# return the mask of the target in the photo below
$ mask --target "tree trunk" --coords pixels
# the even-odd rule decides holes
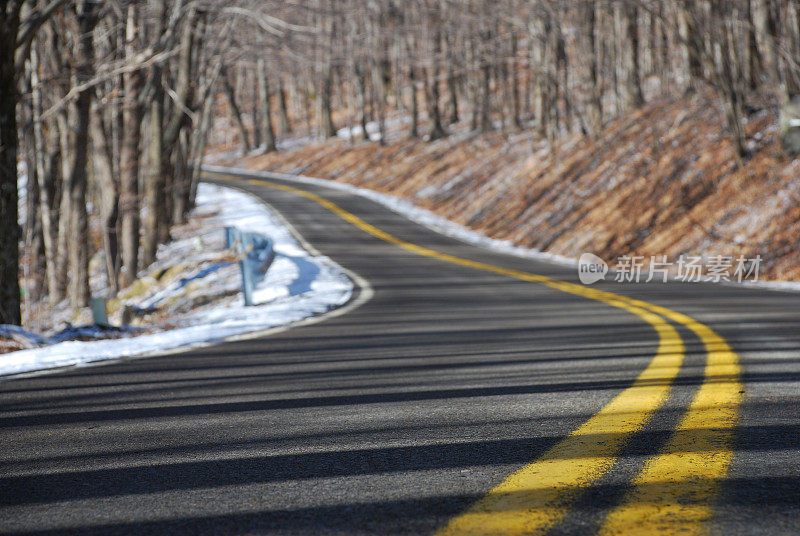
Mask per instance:
[[[450,113],[447,123],[452,124],[457,123],[460,119],[457,91],[457,83],[455,74],[451,70],[448,76],[449,109]]]
[[[194,148],[193,153],[194,160],[191,169],[191,177],[189,189],[188,206],[189,210],[194,207],[204,153],[207,141],[209,129],[213,127],[213,122],[215,118],[212,112],[214,101],[210,97],[216,84],[219,72],[218,69],[212,76],[202,100],[203,104],[200,113],[200,119],[199,126],[193,137]]]
[[[386,84],[382,71],[383,67],[382,62],[373,60],[371,72],[372,74],[372,85],[374,89],[375,99],[377,102],[377,118],[379,134],[379,142],[382,146],[386,144],[386,126],[385,122],[386,110],[386,99],[387,95]]]
[[[366,104],[367,100],[366,93],[366,78],[359,64],[357,62],[354,68],[354,74],[356,78],[356,94],[357,106],[359,110],[359,124],[361,128],[361,135],[364,140],[368,139],[367,128],[367,113]]]
[[[286,91],[283,85],[283,81],[281,77],[278,77],[278,82],[277,93],[279,109],[279,132],[281,136],[288,136],[291,132],[291,126],[288,115]]]
[[[539,134],[543,136],[547,136],[550,126],[550,117],[551,111],[548,104],[550,88],[552,84],[550,76],[550,64],[548,51],[550,39],[551,27],[549,19],[546,13],[543,17],[533,17],[529,24],[529,36],[531,44],[532,68],[535,72],[534,92],[534,113],[537,123]]]
[[[433,37],[433,66],[428,71],[427,81],[428,91],[426,91],[426,98],[429,118],[431,125],[431,132],[429,138],[432,141],[446,136],[446,132],[443,126],[439,104],[440,96],[439,85],[441,42],[441,25],[436,25],[437,29]],[[433,21],[433,25],[441,22],[440,15],[438,19]]]
[[[714,40],[715,56],[721,57],[718,77],[720,88],[727,100],[725,107],[725,112],[728,125],[739,159],[747,157],[747,150],[745,144],[745,134],[741,119],[744,107],[744,86],[742,64],[736,50],[738,41],[731,24],[720,22],[718,26],[718,37]],[[730,11],[734,11],[728,6],[717,5],[716,10],[722,15],[730,15]]]
[[[164,93],[162,85],[163,67],[157,64],[153,66],[150,74],[151,78],[152,94],[149,110],[148,168],[144,176],[144,204],[146,208],[142,236],[141,263],[144,267],[155,261],[158,244],[168,239],[168,222],[166,198],[166,182],[164,160]],[[159,0],[155,7],[155,22],[154,35],[159,36],[163,33],[167,7],[167,0]]]
[[[335,136],[336,132],[332,118],[332,105],[331,101],[333,84],[332,81],[332,73],[330,65],[326,65],[323,69],[321,94],[322,132],[323,136],[327,138]]]
[[[780,61],[782,74],[784,103],[794,102],[800,93],[800,69],[797,64],[800,59],[800,1],[794,0],[785,6],[785,22],[782,32],[776,30],[776,33],[782,33],[783,37],[775,35],[774,40],[781,39],[786,50],[781,56]]]
[[[455,70],[455,66],[456,58],[453,52],[454,45],[452,41],[452,37],[448,35],[445,40],[448,61],[447,74],[447,86],[449,98],[449,111],[448,124],[453,124],[459,122],[459,111],[457,89],[457,80]]]
[[[241,112],[235,98],[233,87],[230,81],[228,72],[224,67],[221,74],[222,76],[223,88],[228,102],[229,112],[232,120],[238,129],[243,153],[245,154],[249,153],[251,149],[251,145],[249,141],[248,134],[243,121]]]
[[[99,184],[101,225],[103,234],[103,244],[108,285],[114,296],[118,291],[118,283],[120,263],[118,239],[119,203],[119,189],[114,171],[113,158],[113,150],[109,142],[110,137],[105,125],[102,108],[95,106],[91,124],[95,158],[95,174]]]
[[[39,150],[33,138],[32,114],[26,112],[26,130],[24,136],[24,145],[29,148],[26,155],[26,170],[28,174],[27,178],[25,234],[24,240],[25,256],[25,266],[24,270],[28,284],[25,288],[23,304],[27,302],[41,300],[46,286],[46,280],[42,276],[45,272],[43,237],[40,213],[41,199],[36,152]]]
[[[57,115],[57,122],[58,140],[60,148],[59,171],[61,185],[56,222],[58,222],[56,251],[56,265],[55,269],[58,278],[59,296],[63,299],[66,293],[68,261],[68,240],[71,227],[70,221],[72,212],[71,208],[71,199],[69,194],[71,177],[72,160],[70,156],[72,152],[70,122],[68,118],[72,111],[73,106],[71,105]]]
[[[191,174],[190,174],[188,158],[188,133],[186,129],[181,129],[178,142],[173,148],[174,174],[182,179],[175,182],[172,192],[172,221],[175,223],[183,222],[188,211],[189,204],[190,186]]]
[[[71,173],[69,194],[71,207],[69,250],[69,296],[72,307],[77,308],[88,305],[89,293],[88,270],[88,219],[86,206],[88,150],[89,140],[92,87],[79,92],[76,99],[76,122],[74,126],[75,137],[73,167]],[[75,82],[80,85],[92,78],[94,57],[93,32],[97,19],[95,10],[96,5],[89,2],[79,4],[77,16],[80,36],[77,42],[75,57],[77,64]]]
[[[409,83],[411,95],[411,108],[410,112],[411,118],[411,122],[409,134],[409,139],[415,139],[419,138],[418,125],[419,105],[417,92],[415,67],[412,62],[409,66]]]
[[[512,98],[512,120],[514,128],[518,130],[523,128],[521,120],[521,108],[519,82],[519,68],[517,35],[513,34],[511,39],[511,58],[510,79]]]
[[[38,165],[42,159],[40,154],[44,152],[44,147],[37,145],[35,138],[33,100],[28,99],[21,111],[21,117],[23,121],[22,138],[25,150],[25,163],[27,176],[26,185],[26,203],[24,229],[24,237],[23,272],[25,283],[22,299],[22,316],[25,321],[25,312],[31,310],[27,305],[32,301],[37,301],[41,299],[46,283],[42,276],[45,272],[41,218],[39,214],[40,202],[40,193],[38,173],[43,166]],[[25,69],[24,85],[23,92],[29,96],[32,92],[32,83],[34,79],[32,72],[33,64],[28,62]]]
[[[657,18],[659,33],[658,75],[660,82],[660,86],[662,90],[667,88],[670,81],[669,76],[671,69],[671,55],[670,42],[667,27],[667,16],[663,2],[659,2],[658,6],[659,14]]]
[[[123,74],[123,83],[124,101],[122,113],[122,136],[120,158],[120,203],[122,264],[120,276],[120,283],[122,287],[128,286],[136,279],[139,267],[139,172],[140,148],[141,108],[139,104],[139,92],[141,85],[141,74],[138,70]],[[135,54],[137,37],[136,29],[136,4],[132,3],[128,6],[126,29],[126,56],[131,57]]]
[[[310,89],[307,84],[303,83],[299,96],[302,102],[303,117],[305,125],[305,133],[307,137],[311,137],[313,133],[313,112],[310,95]]]
[[[490,83],[491,75],[491,70],[489,65],[487,59],[483,58],[481,68],[482,75],[481,104],[481,115],[480,130],[483,132],[488,132],[492,130],[491,111],[490,103],[491,99]]]
[[[192,178],[179,172],[187,166],[179,161],[178,141],[190,120],[194,97],[193,67],[195,63],[197,36],[203,36],[205,24],[205,15],[194,5],[190,5],[181,35],[174,97],[175,105],[164,129],[163,154],[163,165],[164,175],[170,182],[164,197],[167,201],[164,220],[159,226],[159,232],[163,242],[168,239],[170,224],[179,224],[185,221],[185,212],[181,211],[176,205],[188,206],[184,201],[190,188],[189,182]]]
[[[42,112],[42,92],[38,73],[40,64],[38,51],[34,49],[31,55],[32,99],[33,129],[34,144],[37,149],[36,156],[37,178],[39,182],[39,195],[40,202],[39,213],[41,220],[45,257],[45,269],[48,293],[51,304],[59,302],[61,298],[60,287],[56,270],[56,242],[55,227],[53,221],[53,205],[51,194],[53,187],[52,169],[45,168],[45,138],[40,117]]]
[[[776,7],[775,0],[754,0],[756,4],[753,15],[755,19],[756,34],[758,46],[764,65],[764,73],[771,84],[776,84],[780,81],[779,70],[779,61],[777,37]]]
[[[466,53],[466,62],[469,68],[466,78],[466,97],[470,105],[470,130],[474,132],[478,130],[480,113],[478,84],[475,74],[477,63],[475,56],[475,50],[474,41],[470,40]]]
[[[20,2],[11,2],[0,10],[0,323],[21,325],[19,274],[19,250],[20,230],[18,224],[17,158],[18,144],[16,115],[17,93],[17,74],[15,63],[16,40],[19,18]]]
[[[695,0],[681,0],[679,11],[679,31],[681,54],[684,65],[684,71],[686,74],[686,91],[694,91],[698,80],[702,79],[702,64],[701,60],[702,46],[698,35],[696,15],[696,9],[694,5]]]
[[[572,104],[569,80],[569,60],[565,38],[562,29],[560,18],[554,20],[554,28],[556,63],[556,73],[558,78],[557,89],[563,103],[565,116],[564,120],[567,133],[574,127]],[[557,103],[555,108],[558,110]]]
[[[176,82],[173,112],[165,124],[163,148],[166,159],[172,147],[177,142],[180,130],[185,126],[190,117],[186,112],[192,99],[194,86],[191,75],[194,56],[195,34],[202,34],[199,16],[194,8],[190,8],[185,21],[180,40]]]
[[[746,0],[746,5],[745,9],[747,26],[745,30],[747,37],[746,51],[747,57],[747,79],[751,90],[755,90],[759,85],[763,62],[758,47],[757,39],[756,20],[751,0]]]
[[[261,127],[263,133],[265,145],[265,152],[271,152],[276,150],[276,145],[274,129],[271,115],[271,107],[267,74],[264,60],[260,57],[257,61],[257,74],[259,87],[259,91]]]
[[[597,9],[596,0],[590,0],[585,7],[586,11],[586,22],[587,26],[586,30],[588,38],[587,46],[588,68],[589,87],[588,116],[587,127],[590,135],[594,137],[598,136],[601,132],[603,119],[602,114],[602,86],[600,80],[598,69],[597,30]]]
[[[641,85],[638,23],[639,13],[638,7],[634,1],[630,0],[623,6],[617,6],[623,11],[622,15],[624,19],[625,31],[627,38],[627,49],[622,65],[625,83],[623,84],[625,91],[625,109],[636,109],[644,104],[644,99]]]
[[[260,148],[263,142],[262,135],[262,122],[260,110],[261,104],[259,96],[260,90],[260,81],[257,73],[253,80],[253,97],[251,105],[252,113],[251,113],[253,129],[253,144],[255,148]],[[260,57],[258,61],[262,61]]]
[[[163,92],[160,88],[160,73],[152,76],[159,78],[154,87],[154,92],[150,106],[148,152],[149,150],[148,165],[144,185],[144,204],[147,210],[144,219],[142,242],[142,265],[147,266],[155,260],[158,244],[164,241],[165,237],[161,230],[170,227],[163,222],[168,221],[166,206],[166,185],[164,165],[163,142]]]
[[[431,132],[429,138],[432,141],[447,136],[442,123],[441,116],[438,103],[439,99],[439,92],[438,81],[434,73],[429,73],[427,79],[428,79],[426,97],[428,111],[431,127]]]

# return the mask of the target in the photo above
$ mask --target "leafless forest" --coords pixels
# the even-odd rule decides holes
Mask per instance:
[[[546,0],[481,2],[448,0],[166,1],[7,0],[0,15],[0,323],[21,324],[24,300],[85,306],[89,297],[89,262],[94,258],[104,266],[109,294],[135,281],[137,272],[153,261],[159,244],[168,240],[171,225],[182,222],[191,208],[208,136],[220,116],[235,126],[242,151],[274,151],[280,139],[334,136],[341,126],[366,135],[370,121],[379,124],[373,143],[385,142],[388,121],[401,122],[405,136],[433,141],[446,136],[455,124],[478,132],[531,129],[550,141],[571,133],[597,137],[607,122],[662,94],[712,89],[724,107],[726,129],[742,160],[748,158],[742,120],[756,108],[796,102],[800,95],[800,0]],[[25,194],[23,221],[17,201]]]

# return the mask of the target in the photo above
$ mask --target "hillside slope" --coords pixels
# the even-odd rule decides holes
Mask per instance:
[[[406,198],[445,217],[496,238],[566,256],[577,256],[588,250],[610,260],[625,254],[666,255],[675,260],[679,255],[760,255],[763,259],[762,274],[777,280],[800,280],[800,159],[790,160],[783,155],[777,137],[777,109],[757,111],[746,123],[751,158],[740,164],[725,132],[717,102],[701,94],[690,97],[659,101],[608,125],[603,137],[595,141],[577,135],[551,147],[530,130],[509,135],[457,133],[433,143],[395,139],[383,147],[376,143],[352,143],[335,139],[277,153],[247,157],[235,163],[240,166],[314,176],[346,182]]]

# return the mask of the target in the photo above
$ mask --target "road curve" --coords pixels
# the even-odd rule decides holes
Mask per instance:
[[[363,198],[330,188],[264,178],[214,174],[206,179],[242,188],[268,201],[311,245],[368,281],[375,295],[349,313],[266,337],[165,356],[126,361],[0,383],[0,531],[4,534],[615,534],[643,533],[798,534],[800,523],[800,295],[706,284],[579,285],[573,270],[496,253],[441,236]]]

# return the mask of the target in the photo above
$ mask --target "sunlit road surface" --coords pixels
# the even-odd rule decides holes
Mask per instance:
[[[799,534],[800,523],[800,295],[709,284],[579,284],[574,269],[498,254],[442,236],[367,200],[340,191],[270,178],[208,174],[208,179],[242,188],[268,201],[312,245],[364,280],[347,313],[254,340],[231,342],[187,352],[0,382],[0,532],[11,534]]]

